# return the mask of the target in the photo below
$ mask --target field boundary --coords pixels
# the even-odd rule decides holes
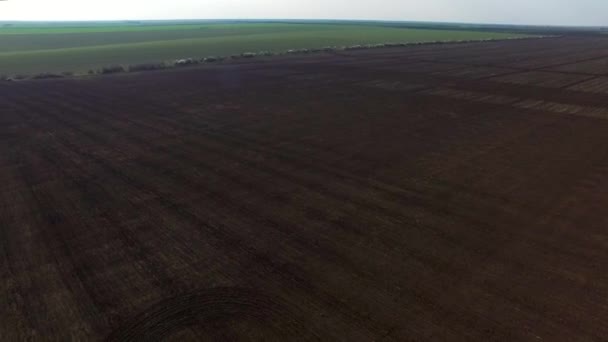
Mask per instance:
[[[212,56],[192,58],[183,58],[170,61],[160,61],[156,63],[150,63],[126,65],[121,64],[109,65],[103,66],[96,70],[91,70],[87,73],[79,73],[71,71],[65,71],[60,73],[46,72],[34,74],[0,75],[0,82],[7,82],[31,80],[57,79],[64,78],[77,78],[124,73],[134,73],[188,67],[192,67],[203,64],[217,64],[234,61],[257,59],[265,57],[270,57],[316,55],[326,53],[330,53],[334,54],[346,51],[367,50],[387,48],[409,48],[417,46],[442,45],[481,43],[536,39],[557,38],[561,36],[537,35],[532,36],[521,36],[502,38],[474,39],[466,40],[446,40],[419,42],[409,42],[395,43],[391,42],[375,44],[340,46],[329,46],[321,48],[311,48],[291,49],[278,52],[265,51],[251,52],[245,52],[234,55]]]

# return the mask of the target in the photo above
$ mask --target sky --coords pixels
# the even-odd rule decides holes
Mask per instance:
[[[608,0],[177,0],[0,0],[0,21],[21,20],[117,20],[174,19],[359,19],[480,23],[555,25],[591,26],[608,26]]]

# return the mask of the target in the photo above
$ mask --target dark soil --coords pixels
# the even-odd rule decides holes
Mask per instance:
[[[249,60],[239,63],[82,79],[0,82],[0,341],[28,340],[281,340],[403,341],[408,340],[548,341],[601,340],[608,335],[608,101],[606,69],[599,61],[608,58],[608,38],[579,36],[546,39],[363,50],[313,56]]]

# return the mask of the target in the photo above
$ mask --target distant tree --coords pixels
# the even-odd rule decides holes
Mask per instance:
[[[112,65],[110,66],[106,66],[101,68],[98,72],[100,74],[107,74],[120,73],[125,72],[125,68],[123,66],[119,65]]]
[[[40,73],[32,76],[31,79],[50,79],[63,78],[64,76],[60,74],[59,74],[44,72],[45,73]]]
[[[197,61],[191,58],[187,58],[183,59],[178,59],[173,62],[173,65],[176,66],[186,66],[194,64],[197,64]]]
[[[158,70],[167,68],[167,65],[164,63],[145,63],[143,64],[137,64],[129,66],[129,71],[132,72],[149,71],[154,70]]]

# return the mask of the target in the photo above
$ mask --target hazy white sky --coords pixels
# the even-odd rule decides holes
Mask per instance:
[[[239,19],[259,18],[330,19],[368,19],[494,23],[608,26],[608,0],[8,0],[0,2],[0,20],[112,20],[135,19],[220,19],[224,18]]]

